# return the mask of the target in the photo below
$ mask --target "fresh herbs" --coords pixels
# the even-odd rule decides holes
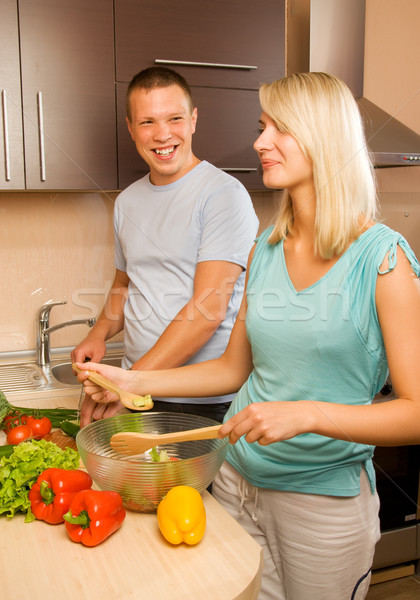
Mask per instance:
[[[4,393],[0,390],[0,424],[10,414],[16,415],[18,416],[22,414],[35,416],[37,418],[46,416],[50,419],[52,427],[60,427],[60,424],[65,421],[76,421],[78,417],[78,410],[76,409],[54,408],[46,409],[19,407],[11,405],[8,401]]]
[[[68,469],[77,469],[79,465],[79,455],[77,451],[67,448],[63,450],[53,443],[42,439],[23,442],[15,447],[14,451],[7,457],[0,458],[0,515],[12,517],[18,512],[26,513],[25,522],[32,522],[35,518],[31,511],[31,504],[28,496],[30,488],[37,478],[45,469],[53,467]]]

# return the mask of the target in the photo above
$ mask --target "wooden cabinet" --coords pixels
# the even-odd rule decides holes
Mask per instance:
[[[268,0],[262,6],[253,0],[191,0],[172,2],[161,0],[115,0],[116,69],[117,89],[119,187],[124,188],[147,172],[147,166],[138,155],[126,127],[124,97],[126,85],[137,72],[146,67],[158,64],[170,66],[185,77],[191,86],[194,100],[198,108],[198,127],[193,139],[194,152],[200,159],[205,159],[240,179],[248,189],[263,189],[259,161],[252,146],[257,136],[258,120],[260,109],[257,91],[261,83],[283,77],[285,70],[285,0]]]
[[[1,71],[6,71],[7,77],[2,78],[2,94],[6,96],[6,114],[3,100],[2,157],[4,165],[11,164],[6,177],[6,166],[1,175],[3,189],[117,189],[113,30],[113,0],[19,0],[18,9],[16,0],[3,0],[11,27],[7,27],[3,19],[1,27],[7,30],[8,41],[2,36],[1,46],[12,56],[11,62],[2,60]],[[16,47],[20,45],[20,66],[17,62]],[[18,122],[19,112],[23,130],[23,140]],[[25,171],[20,158],[24,154]],[[21,85],[22,101],[17,91]],[[19,82],[19,67],[22,76]]]
[[[266,0],[263,4],[250,0],[180,0],[176,2],[165,0],[115,0],[116,60],[117,81],[129,82],[134,74],[143,68],[157,63],[172,66],[185,77],[191,86],[211,86],[257,90],[262,82],[280,77],[284,74],[285,34],[285,0]]]
[[[263,189],[259,161],[253,148],[260,111],[258,92],[260,84],[283,76],[285,69],[285,0],[267,0],[262,7],[253,0],[181,0],[174,2],[162,0],[0,0],[2,12],[0,23],[2,58],[0,65],[1,116],[0,143],[0,188],[38,190],[123,189],[148,171],[147,166],[138,155],[127,129],[125,119],[125,89],[133,75],[145,67],[157,64],[167,64],[185,76],[192,89],[199,116],[198,127],[193,143],[194,153],[237,177],[250,189]]]
[[[0,159],[0,189],[21,189],[25,188],[24,173],[23,134],[22,123],[19,48],[17,8],[16,0],[1,0],[0,38],[1,48],[0,73],[1,100]]]

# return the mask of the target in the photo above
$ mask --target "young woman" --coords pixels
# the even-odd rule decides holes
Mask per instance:
[[[132,372],[95,364],[85,365],[133,391],[154,396],[219,394],[239,390],[219,435],[230,438],[228,457],[213,484],[213,494],[264,548],[264,568],[260,599],[316,600],[363,599],[367,593],[375,544],[379,538],[378,505],[372,459],[374,446],[420,443],[420,401],[417,376],[420,370],[420,266],[404,238],[376,220],[376,198],[374,178],[357,106],[348,88],[339,79],[324,73],[295,74],[260,88],[262,110],[260,135],[255,144],[268,188],[285,189],[277,222],[260,236],[249,258],[246,294],[227,349],[220,359],[167,371]],[[383,385],[389,370],[397,398],[388,402],[371,404],[373,398]],[[86,389],[99,404],[110,398],[86,380]]]

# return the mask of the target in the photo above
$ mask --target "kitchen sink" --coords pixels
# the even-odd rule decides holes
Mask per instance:
[[[27,363],[23,364],[11,364],[1,365],[0,370],[0,390],[6,394],[11,393],[17,390],[20,392],[28,392],[42,389],[49,384],[46,374],[34,363]]]
[[[0,363],[0,390],[7,395],[38,392],[47,392],[52,390],[65,389],[69,390],[73,386],[80,386],[75,375],[73,375],[71,361],[61,362],[55,361],[44,367],[40,366],[33,361],[8,363]],[[108,355],[100,362],[116,366],[121,366],[121,355]]]
[[[51,373],[54,378],[59,382],[63,384],[70,385],[80,385],[77,380],[77,377],[73,373],[72,368],[72,364],[69,362],[53,365],[51,368]],[[101,362],[109,365],[116,366],[121,366],[121,357],[105,357]]]

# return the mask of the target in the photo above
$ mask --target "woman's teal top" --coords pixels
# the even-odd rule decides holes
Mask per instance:
[[[251,403],[259,402],[312,400],[353,405],[368,405],[383,386],[388,372],[385,350],[375,304],[375,289],[378,276],[395,268],[397,244],[402,248],[416,275],[420,277],[420,265],[405,239],[399,234],[382,224],[375,224],[358,238],[322,278],[304,290],[296,291],[289,277],[284,257],[283,240],[276,244],[267,244],[272,227],[265,231],[258,239],[250,269],[247,290],[247,304],[246,328],[253,355],[253,371],[238,393],[227,414],[225,420]],[[372,461],[374,447],[308,433],[266,446],[246,442],[243,437],[229,449],[227,460],[253,485],[265,488],[337,496],[354,496],[360,493],[359,479],[362,464],[366,469],[374,491],[375,477]],[[381,272],[380,267],[388,254],[388,269]]]

